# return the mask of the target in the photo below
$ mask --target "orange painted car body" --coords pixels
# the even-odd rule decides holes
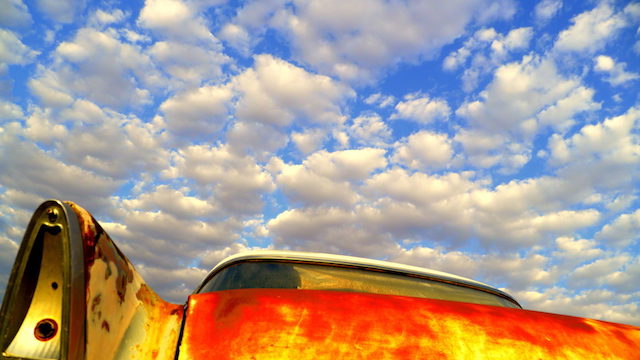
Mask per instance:
[[[632,326],[574,317],[525,310],[430,299],[348,292],[278,289],[241,289],[192,295],[189,299],[178,359],[640,359],[640,328]]]

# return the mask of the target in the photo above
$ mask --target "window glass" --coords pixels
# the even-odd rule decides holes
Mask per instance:
[[[465,302],[519,308],[516,304],[500,296],[480,290],[439,281],[380,271],[376,271],[354,267],[347,267],[301,263],[256,261],[235,264],[220,271],[203,286],[200,292],[206,292],[236,289],[259,288],[277,288],[348,291],[407,296]]]

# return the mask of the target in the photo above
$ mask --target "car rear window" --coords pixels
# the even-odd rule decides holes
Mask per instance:
[[[199,293],[237,289],[273,288],[319,290],[349,291],[446,300],[518,308],[518,305],[506,298],[483,290],[444,281],[357,267],[341,266],[330,264],[293,263],[270,261],[248,261],[231,265],[218,272],[203,285]]]

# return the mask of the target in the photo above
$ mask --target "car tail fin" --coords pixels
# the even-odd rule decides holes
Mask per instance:
[[[43,203],[34,213],[28,226],[11,273],[0,312],[0,358],[73,359],[95,358],[108,359],[127,357],[150,357],[174,359],[184,306],[164,302],[147,286],[128,260],[89,213],[73,203],[51,200]]]

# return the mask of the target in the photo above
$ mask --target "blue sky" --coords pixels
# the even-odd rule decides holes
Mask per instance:
[[[151,0],[143,2],[36,1],[0,0],[0,239],[0,288],[4,286],[29,216],[38,204],[49,197],[75,201],[95,215],[155,290],[169,300],[181,302],[216,262],[241,250],[267,248],[329,252],[396,261],[450,272],[495,285],[511,293],[527,308],[640,325],[640,203],[638,189],[640,171],[640,2],[543,0],[539,2],[489,1],[297,1]]]

